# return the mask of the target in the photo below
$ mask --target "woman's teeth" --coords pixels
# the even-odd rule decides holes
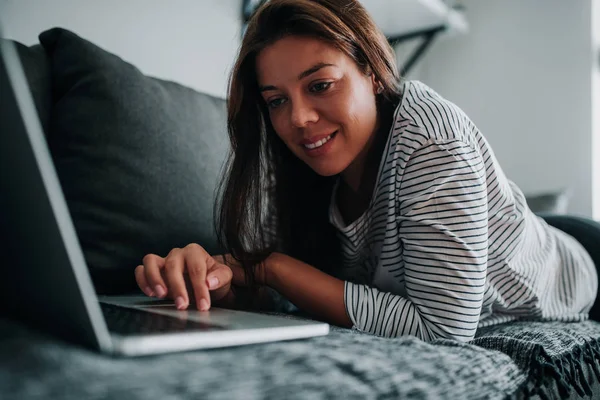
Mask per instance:
[[[314,149],[320,147],[326,143],[332,138],[333,134],[332,134],[327,137],[316,142],[311,144],[305,144],[304,146],[309,149]]]

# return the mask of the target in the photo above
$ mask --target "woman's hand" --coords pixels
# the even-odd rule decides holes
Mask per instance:
[[[224,256],[213,257],[198,244],[190,244],[183,248],[175,248],[164,258],[154,254],[148,254],[143,259],[143,264],[135,268],[135,275],[138,286],[146,295],[161,298],[169,297],[174,300],[177,308],[181,310],[186,309],[190,303],[190,290],[196,303],[196,307],[201,311],[206,311],[211,307],[211,302],[228,304],[233,302],[234,295],[230,290],[234,273],[230,267],[224,264]],[[241,267],[232,266],[236,272],[236,281],[243,281],[244,276]]]

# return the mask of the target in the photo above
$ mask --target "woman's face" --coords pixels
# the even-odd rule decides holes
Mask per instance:
[[[335,48],[320,40],[306,37],[288,36],[263,49],[258,55],[256,62],[258,82],[262,96],[268,107],[271,122],[277,134],[292,152],[323,177],[343,173],[361,174],[366,154],[378,125],[375,97],[377,88],[373,75],[365,76],[353,60]]]

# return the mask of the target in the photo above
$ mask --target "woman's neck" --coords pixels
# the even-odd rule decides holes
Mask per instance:
[[[366,151],[362,152],[354,162],[345,170],[341,174],[344,193],[351,193],[354,197],[370,199],[374,188],[380,162],[391,126],[392,121],[392,116],[388,107],[382,107],[378,125],[372,137],[367,144]]]

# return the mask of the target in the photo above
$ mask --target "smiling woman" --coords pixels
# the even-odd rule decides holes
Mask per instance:
[[[292,152],[319,175],[328,176],[340,174],[357,189],[364,166],[364,160],[378,127],[378,114],[375,98],[380,86],[373,73],[364,74],[351,58],[325,42],[309,37],[290,36],[279,40],[261,51],[256,60],[259,89],[268,108],[270,120],[274,130]]]
[[[471,340],[478,327],[520,319],[576,321],[586,319],[597,292],[597,273],[589,254],[574,238],[546,224],[529,210],[521,190],[506,178],[484,136],[461,109],[420,82],[398,78],[393,51],[362,5],[357,0],[271,0],[259,8],[250,21],[231,77],[228,101],[228,123],[231,151],[221,189],[216,225],[222,245],[230,251],[225,256],[210,256],[198,245],[189,246],[185,257],[176,249],[166,259],[151,257],[137,272],[142,289],[146,278],[164,269],[170,296],[181,297],[180,308],[187,307],[189,297],[182,274],[188,271],[201,308],[208,309],[211,300],[219,305],[236,307],[242,302],[237,287],[271,288],[318,319],[383,336],[413,335],[425,340],[440,338]]]

